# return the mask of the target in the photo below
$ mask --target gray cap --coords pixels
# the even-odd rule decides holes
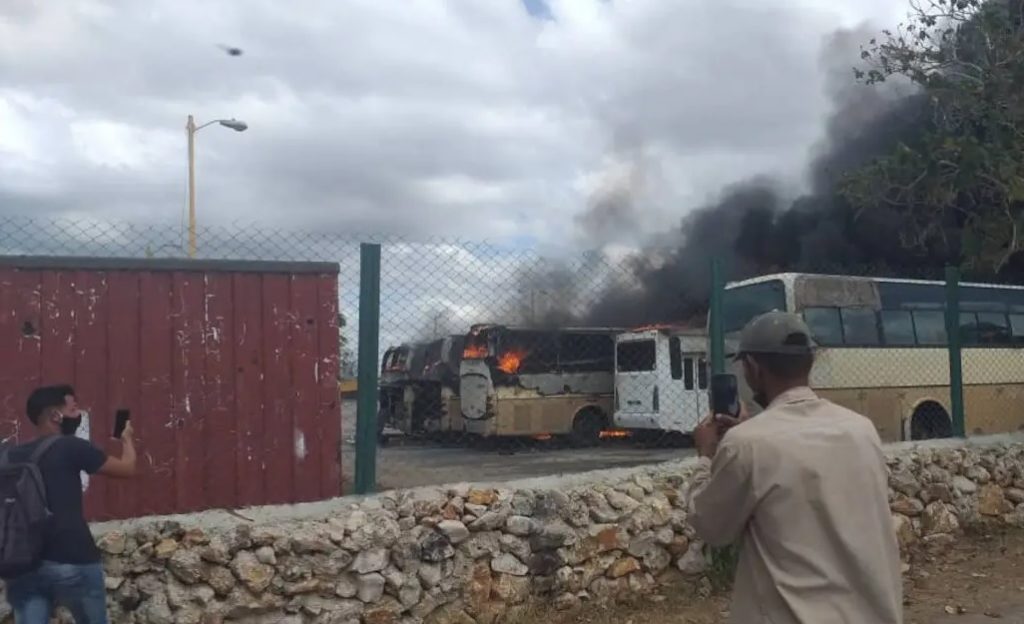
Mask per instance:
[[[740,335],[740,342],[737,356],[750,353],[787,354],[798,355],[812,353],[816,346],[810,330],[804,321],[796,314],[774,311],[756,317],[745,326]]]

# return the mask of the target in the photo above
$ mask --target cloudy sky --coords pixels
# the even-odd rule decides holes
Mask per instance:
[[[821,54],[824,40],[834,31],[870,23],[889,27],[906,12],[903,0],[404,0],[146,0],[3,0],[0,4],[0,213],[179,222],[186,201],[185,117],[192,112],[200,122],[223,117],[243,119],[251,128],[242,135],[214,125],[198,135],[199,209],[205,223],[256,222],[294,229],[456,236],[523,243],[563,241],[588,223],[579,217],[605,196],[626,190],[645,232],[665,227],[727,183],[761,171],[796,181],[829,109]],[[241,47],[245,54],[229,57],[217,44]]]

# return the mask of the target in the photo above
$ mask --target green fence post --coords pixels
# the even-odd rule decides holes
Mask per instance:
[[[378,362],[380,319],[380,276],[381,246],[377,244],[360,244],[360,286],[357,383],[357,414],[356,435],[355,488],[356,494],[368,494],[374,492],[376,481],[377,420],[378,382]]]
[[[709,321],[708,325],[710,358],[712,374],[725,373],[725,348],[723,314],[725,284],[722,273],[722,264],[719,258],[711,258],[711,288],[709,302]],[[739,554],[738,544],[717,548],[707,548],[706,555],[708,562],[708,576],[714,589],[721,591],[731,586],[735,575]]]
[[[725,372],[723,318],[722,320],[723,306],[724,285],[721,263],[718,258],[712,258],[711,263],[711,289],[709,305],[709,344],[712,373],[717,374]]]
[[[946,292],[945,315],[949,359],[950,401],[953,436],[958,437],[965,437],[965,424],[962,369],[959,292],[960,271],[958,267],[950,266],[946,268]]]

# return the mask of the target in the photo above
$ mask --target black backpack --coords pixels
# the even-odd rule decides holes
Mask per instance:
[[[12,446],[7,446],[0,454],[0,578],[13,578],[33,570],[40,564],[48,522],[52,515],[49,509],[45,485],[38,463],[60,436],[51,436],[41,441],[32,453],[27,462],[11,463],[9,456]]]

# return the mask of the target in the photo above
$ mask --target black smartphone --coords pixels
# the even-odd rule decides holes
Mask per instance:
[[[709,391],[712,414],[717,414],[733,416],[740,416],[740,407],[738,393],[738,381],[736,375],[728,373],[721,373],[711,375]]]
[[[116,439],[120,439],[130,419],[130,410],[126,409],[117,409],[115,416],[115,422],[113,436]]]

